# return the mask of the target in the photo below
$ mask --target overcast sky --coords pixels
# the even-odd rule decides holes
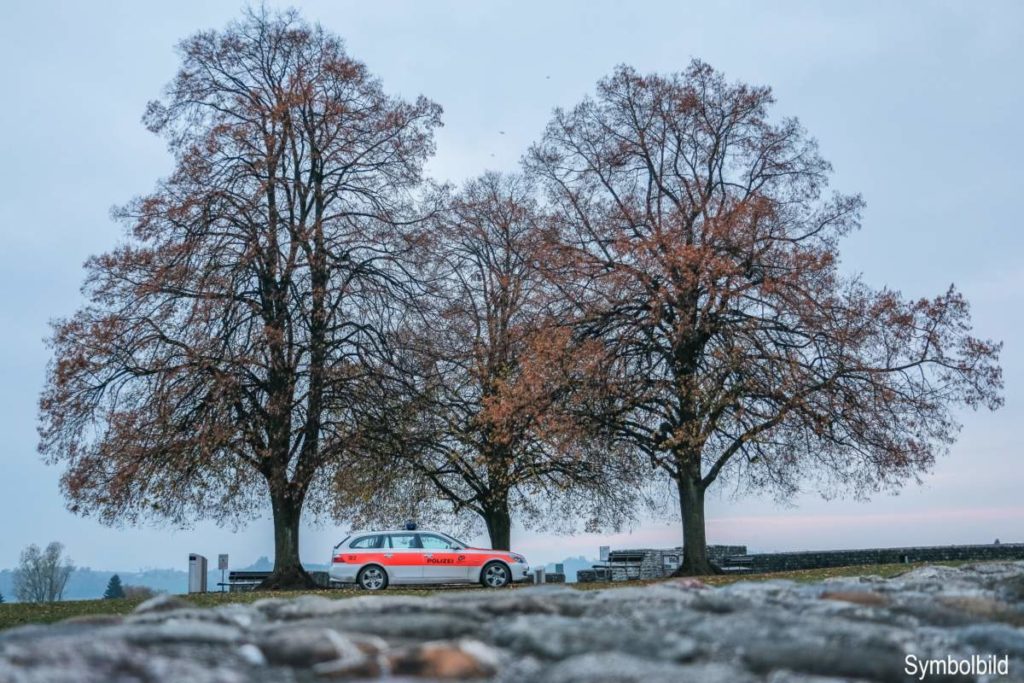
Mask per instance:
[[[1024,541],[1024,465],[1018,436],[1024,415],[1022,203],[1024,146],[1024,2],[817,2],[684,3],[519,2],[298,2],[305,17],[344,37],[352,55],[365,62],[391,92],[410,97],[423,93],[444,106],[445,115],[430,173],[440,179],[459,181],[487,169],[514,169],[527,146],[538,137],[554,106],[572,106],[619,62],[647,71],[674,71],[698,56],[734,79],[774,87],[777,115],[798,115],[835,168],[835,188],[862,193],[868,203],[862,230],[843,244],[843,267],[877,286],[888,285],[911,297],[936,295],[954,281],[972,302],[977,334],[1003,340],[1007,405],[997,413],[965,414],[961,440],[920,484],[867,502],[824,500],[811,492],[784,505],[764,499],[733,499],[725,491],[709,498],[709,541],[767,550]],[[268,518],[234,531],[202,523],[185,532],[156,526],[113,530],[68,513],[58,488],[59,468],[44,465],[36,453],[36,406],[46,367],[48,320],[69,314],[81,303],[82,261],[117,244],[122,230],[109,220],[109,208],[147,190],[171,168],[164,144],[140,125],[140,115],[178,68],[173,45],[196,30],[222,27],[242,9],[238,2],[64,2],[4,2],[0,47],[0,568],[14,566],[24,545],[60,540],[78,565],[107,569],[186,566],[188,552],[229,553],[238,567],[274,550]],[[596,555],[599,544],[671,546],[680,543],[680,523],[673,517],[649,522],[623,535],[556,537],[515,530],[512,544],[534,561],[556,561],[573,554]],[[303,531],[303,560],[322,563],[344,530],[328,524]]]

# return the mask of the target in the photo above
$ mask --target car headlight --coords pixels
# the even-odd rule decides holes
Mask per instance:
[[[513,562],[517,563],[526,564],[526,558],[520,554],[511,553],[510,555],[513,561]]]

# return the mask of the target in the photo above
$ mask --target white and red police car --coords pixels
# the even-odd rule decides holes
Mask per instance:
[[[529,568],[525,557],[513,552],[470,547],[449,535],[435,531],[407,529],[403,530],[368,531],[351,534],[334,548],[329,575],[332,583],[355,583],[366,590],[381,590],[389,585],[479,583],[491,588],[498,588],[529,578]]]

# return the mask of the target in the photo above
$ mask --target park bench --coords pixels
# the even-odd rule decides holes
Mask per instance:
[[[720,567],[724,573],[749,573],[752,569],[753,557],[749,555],[736,555],[723,558]]]
[[[249,571],[233,570],[228,573],[228,581],[219,583],[218,586],[227,587],[229,592],[236,592],[251,591],[270,575],[271,571]]]
[[[234,570],[228,573],[228,581],[216,584],[222,587],[226,587],[229,592],[240,592],[253,590],[270,575],[271,571],[256,571]],[[319,588],[327,588],[331,587],[328,573],[324,571],[310,571],[311,576]]]

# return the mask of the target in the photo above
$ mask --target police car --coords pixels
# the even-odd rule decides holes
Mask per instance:
[[[390,585],[478,583],[490,588],[502,588],[510,583],[529,579],[529,568],[524,556],[511,552],[470,547],[452,536],[436,531],[418,530],[414,527],[400,530],[366,531],[350,535],[334,548],[330,571],[331,582],[337,584],[355,583],[367,590],[381,590]]]

